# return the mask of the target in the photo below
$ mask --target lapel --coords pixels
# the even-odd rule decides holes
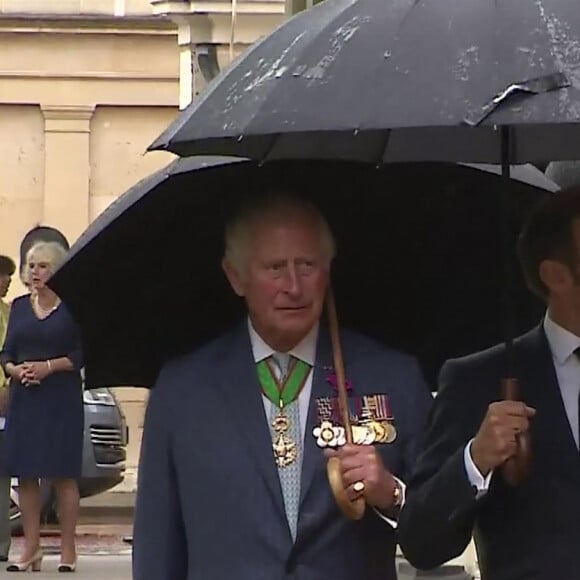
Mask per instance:
[[[316,441],[312,433],[317,423],[317,414],[316,399],[327,396],[334,396],[334,391],[326,380],[327,372],[324,367],[333,367],[332,348],[328,331],[321,323],[319,334],[309,407],[304,442],[304,452],[301,479],[301,495],[300,506],[302,507],[312,485],[316,475],[322,469],[326,474],[326,460],[322,450],[317,446]]]
[[[542,464],[548,462],[556,472],[569,469],[576,477],[580,477],[580,457],[563,402],[550,348],[542,324],[522,338],[518,349],[519,373],[522,378],[523,399],[537,410],[537,415],[531,420],[532,450],[537,449],[541,457]],[[545,469],[546,465],[539,466]]]
[[[225,354],[221,368],[219,384],[225,401],[225,411],[228,412],[234,426],[233,432],[239,434],[240,442],[244,444],[257,469],[257,473],[262,477],[271,496],[276,509],[282,518],[286,519],[281,487],[272,449],[272,441],[262,399],[261,389],[257,376],[247,325],[245,320],[233,334],[230,343],[226,345]]]

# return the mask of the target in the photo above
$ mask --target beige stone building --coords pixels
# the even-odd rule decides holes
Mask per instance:
[[[216,73],[253,42],[282,22],[285,16],[285,0],[224,0],[195,2],[147,0],[0,0],[0,252],[17,257],[20,241],[27,231],[38,224],[58,227],[72,242],[119,195],[145,176],[171,161],[171,154],[157,152],[145,154],[146,148]],[[146,391],[126,388],[117,390],[130,427],[127,479],[122,489],[134,488]],[[22,292],[24,287],[15,279],[10,298]]]

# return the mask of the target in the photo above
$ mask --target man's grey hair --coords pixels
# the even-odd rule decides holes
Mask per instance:
[[[287,222],[297,217],[305,217],[317,225],[321,238],[321,244],[325,259],[329,267],[336,253],[336,246],[334,237],[327,221],[318,208],[312,203],[300,197],[287,193],[273,193],[273,194],[261,196],[244,205],[231,221],[226,225],[225,236],[225,257],[240,273],[244,270],[252,234],[252,229],[258,220],[268,218],[281,223]]]
[[[62,264],[66,259],[68,252],[60,243],[49,241],[50,242],[41,241],[34,244],[28,251],[26,255],[26,262],[23,269],[22,280],[24,284],[30,284],[30,271],[29,264],[32,259],[45,261],[50,264],[50,269],[53,274]]]

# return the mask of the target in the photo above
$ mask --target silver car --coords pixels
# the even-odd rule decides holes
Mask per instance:
[[[84,433],[82,474],[78,484],[81,498],[88,497],[107,491],[123,481],[126,464],[126,446],[128,442],[128,430],[125,418],[114,394],[110,389],[100,388],[84,391]],[[10,515],[13,533],[21,532],[21,514],[19,505],[18,482],[15,478],[12,482]],[[55,500],[53,491],[48,483],[41,482],[41,496],[42,506],[41,517],[45,521],[54,517]]]

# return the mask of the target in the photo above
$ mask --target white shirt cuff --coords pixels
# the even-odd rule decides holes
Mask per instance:
[[[385,515],[377,508],[373,506],[373,509],[378,516],[382,519],[388,523],[395,529],[399,526],[397,521],[390,518]],[[401,503],[398,509],[401,509],[405,503],[406,493],[406,486],[404,482],[397,477],[393,476],[393,477],[401,487]]]
[[[488,492],[493,471],[491,470],[485,478],[484,477],[474,463],[471,454],[471,446],[473,442],[473,439],[469,441],[464,450],[464,462],[467,475],[470,482],[476,489],[476,498],[478,499]]]

